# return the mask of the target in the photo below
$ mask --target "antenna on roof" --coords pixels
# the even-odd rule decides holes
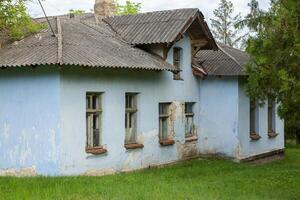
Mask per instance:
[[[41,7],[47,21],[50,28],[52,32],[52,36],[55,37],[55,33],[52,27],[48,18],[44,9],[40,0],[38,0],[39,3]]]

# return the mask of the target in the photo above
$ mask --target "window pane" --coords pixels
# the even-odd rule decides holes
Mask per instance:
[[[130,97],[127,93],[126,98],[126,108],[130,108]]]
[[[180,56],[181,52],[181,49],[179,48],[174,48],[174,56],[173,54],[174,60],[174,64],[175,66],[175,62],[180,63],[180,59],[181,55]]]
[[[89,107],[90,103],[90,99],[89,96],[86,96],[86,108],[89,109],[90,105]]]
[[[125,143],[134,143],[136,139],[136,132],[137,128],[136,126],[137,116],[136,97],[138,95],[129,93],[125,95],[125,117]]]
[[[160,105],[159,103],[159,114],[162,115],[168,115],[168,112],[169,104],[165,103],[161,103]]]
[[[100,136],[99,129],[94,129],[93,134],[93,147],[99,147],[100,145]]]
[[[258,130],[259,123],[258,122],[259,115],[259,112],[257,104],[258,104],[256,100],[251,100],[250,103],[250,133],[256,133],[260,132]]]
[[[194,129],[193,131],[194,128],[193,117],[187,117],[186,120],[186,136],[190,136],[194,134]]]
[[[87,124],[87,144],[90,148],[92,145],[93,141],[92,134],[93,136],[92,131],[93,131],[92,124],[93,126],[92,120],[93,116],[92,118],[93,115],[91,114],[87,114],[87,120],[86,118]]]
[[[163,139],[167,139],[168,133],[168,119],[166,118],[164,118],[160,121],[162,122],[161,129],[161,138]]]
[[[268,102],[268,131],[272,131],[275,132],[275,119],[276,109],[275,105],[276,106],[275,102],[269,99]]]
[[[193,109],[194,103],[186,103],[185,106],[185,113],[188,114],[193,114],[194,113]]]
[[[128,128],[128,113],[126,113],[125,116],[125,128]]]
[[[272,131],[273,129],[273,123],[272,125],[273,121],[273,109],[272,105],[270,106],[269,104],[268,109],[268,131]]]
[[[98,109],[98,105],[97,104],[98,100],[98,96],[94,95],[92,97],[92,109]]]

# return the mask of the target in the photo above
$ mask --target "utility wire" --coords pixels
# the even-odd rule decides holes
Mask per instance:
[[[52,36],[55,37],[55,33],[51,25],[49,20],[43,7],[40,0],[38,0],[39,3],[41,7],[47,21],[50,28],[52,32]]]

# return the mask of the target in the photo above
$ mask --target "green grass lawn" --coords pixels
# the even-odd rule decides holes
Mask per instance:
[[[78,200],[85,199],[96,200],[109,199],[120,200],[165,199],[180,200],[203,199],[207,200],[212,199],[244,199],[248,200],[255,199],[265,199],[280,200],[289,199],[300,200],[300,148],[289,148],[286,152],[286,159],[259,166],[254,166],[247,164],[238,164],[230,161],[219,159],[201,159],[179,163],[177,165],[160,169],[154,169],[126,174],[121,174],[102,177],[74,177],[52,178],[37,177],[35,178],[0,178],[0,199],[9,199],[16,200],[23,199],[38,200],[57,199]]]

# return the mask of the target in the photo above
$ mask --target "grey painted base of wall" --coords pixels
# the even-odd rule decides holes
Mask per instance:
[[[281,150],[277,150],[257,155],[246,158],[245,159],[237,160],[231,157],[226,156],[222,154],[200,154],[195,156],[187,157],[183,159],[175,161],[168,162],[163,164],[151,165],[150,166],[138,169],[125,171],[119,171],[111,170],[113,171],[101,170],[92,170],[87,173],[81,175],[83,176],[102,176],[116,174],[120,174],[124,173],[141,171],[149,169],[157,169],[172,166],[181,162],[184,161],[199,159],[199,160],[203,159],[212,158],[219,158],[234,161],[236,161],[240,163],[244,163],[263,164],[277,160],[280,160],[284,158],[284,153],[285,153],[284,149],[279,149]],[[20,172],[15,170],[4,170],[0,171],[0,177],[10,176],[11,177],[30,177],[39,176],[35,171],[30,168],[25,168],[27,169],[21,169]]]
[[[283,149],[278,149],[280,150],[276,150],[268,152],[261,154],[260,154],[239,160],[239,162],[245,162],[257,164],[262,164],[267,162],[271,162],[276,160],[280,160],[284,158],[285,152],[285,150]]]

